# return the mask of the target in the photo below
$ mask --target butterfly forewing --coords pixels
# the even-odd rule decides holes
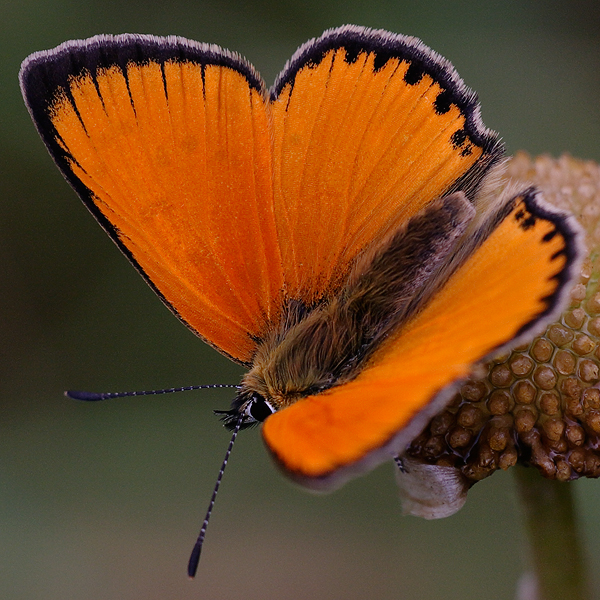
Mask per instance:
[[[496,135],[481,125],[477,102],[447,62],[413,38],[348,26],[331,32],[300,47],[272,89],[274,129],[274,190],[277,225],[288,293],[309,303],[339,287],[354,258],[367,247],[401,225],[434,200],[455,189],[463,189],[471,199],[488,169],[498,160],[503,150]]]
[[[196,332],[236,361],[250,362],[255,343],[268,322],[276,321],[281,304],[282,274],[273,212],[270,131],[264,95],[258,78],[246,63],[215,47],[173,39],[132,36],[104,37],[73,43],[29,60],[22,73],[23,90],[39,129],[60,168],[98,219],[170,307]]]

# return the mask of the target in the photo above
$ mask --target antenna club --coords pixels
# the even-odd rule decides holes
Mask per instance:
[[[191,553],[190,558],[188,564],[188,569],[187,571],[189,579],[194,579],[196,574],[201,554],[201,546],[195,546]]]
[[[107,394],[97,393],[75,390],[69,390],[64,392],[64,395],[69,398],[76,400],[85,401],[98,401],[106,399],[107,396],[110,396]]]

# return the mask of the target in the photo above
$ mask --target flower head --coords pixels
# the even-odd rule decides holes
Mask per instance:
[[[534,159],[521,151],[508,162],[507,176],[520,183],[532,183],[542,190],[547,201],[557,207],[572,212],[584,229],[588,255],[582,266],[580,276],[570,292],[570,302],[557,321],[548,325],[540,335],[483,365],[461,388],[449,405],[433,419],[407,450],[404,470],[398,476],[406,512],[432,518],[447,516],[462,507],[469,486],[500,469],[506,469],[519,463],[536,467],[544,477],[565,481],[583,477],[600,477],[600,292],[598,288],[600,251],[600,164],[564,156],[557,160],[544,155]]]

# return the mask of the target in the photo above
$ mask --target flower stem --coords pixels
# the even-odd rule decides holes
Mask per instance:
[[[535,468],[527,468],[518,466],[513,469],[525,515],[534,574],[537,585],[537,593],[536,600],[588,600],[588,586],[581,542],[577,529],[576,514],[571,484],[548,479],[541,476]]]

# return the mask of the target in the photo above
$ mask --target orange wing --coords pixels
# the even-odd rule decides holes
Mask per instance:
[[[473,364],[504,344],[527,332],[555,312],[576,269],[576,230],[570,220],[540,204],[532,192],[514,199],[511,212],[420,313],[384,343],[366,368],[351,382],[318,395],[308,397],[268,417],[264,423],[263,434],[267,446],[283,469],[300,482],[315,488],[336,486],[355,473],[402,453],[404,449],[455,391],[457,382],[468,375]]]
[[[95,216],[158,294],[189,327],[237,362],[250,363],[258,340],[278,319],[285,300],[293,297],[309,305],[338,287],[358,253],[441,195],[460,188],[472,199],[482,179],[503,151],[496,135],[483,127],[474,95],[466,88],[450,64],[414,38],[349,26],[331,30],[301,47],[278,78],[268,101],[262,80],[246,61],[220,48],[173,37],[103,36],[63,44],[53,51],[37,53],[25,61],[21,75],[22,88],[34,121],[58,166]]]
[[[459,188],[472,200],[484,174],[499,158],[503,150],[496,135],[482,125],[475,96],[462,82],[450,64],[415,38],[346,25],[300,47],[279,77],[272,90],[274,133],[274,190],[275,214],[288,294],[309,304],[339,285],[356,255],[373,241],[396,229],[431,201]]]
[[[176,38],[125,35],[121,36],[98,36],[82,42],[69,42],[52,51],[35,54],[24,63],[21,75],[22,88],[35,123],[57,164],[98,220],[168,305],[193,330],[236,361],[248,363],[266,323],[276,321],[281,304],[282,272],[273,211],[271,165],[271,137],[263,83],[251,66],[238,57],[216,47]]]

